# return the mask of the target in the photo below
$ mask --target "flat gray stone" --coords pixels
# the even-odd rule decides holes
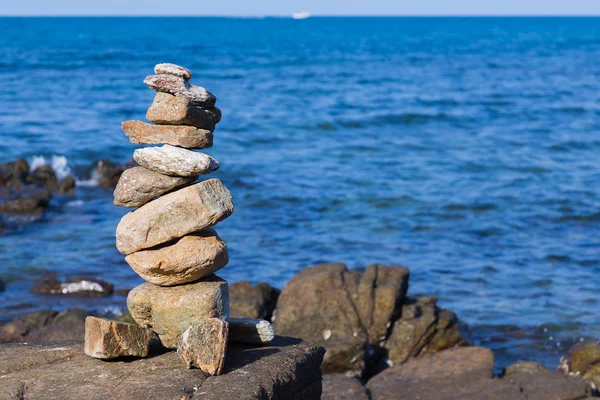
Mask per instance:
[[[184,79],[188,80],[192,78],[192,72],[188,69],[178,65],[170,63],[160,63],[155,66],[154,71],[157,74],[168,74],[180,77]]]
[[[218,170],[219,166],[219,162],[213,158],[205,154],[165,144],[159,147],[151,147],[134,150],[133,159],[139,164],[144,167],[155,172],[170,176],[189,177],[195,177],[209,173]]]

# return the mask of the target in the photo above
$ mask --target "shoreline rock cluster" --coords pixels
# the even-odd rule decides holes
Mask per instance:
[[[151,338],[155,333],[164,347],[177,350],[187,368],[195,367],[210,375],[219,375],[223,369],[228,339],[249,343],[269,343],[275,335],[268,321],[230,318],[228,283],[213,273],[226,266],[229,260],[226,244],[211,227],[230,216],[234,209],[230,191],[216,178],[196,182],[197,178],[218,170],[220,163],[209,155],[195,151],[213,146],[213,130],[221,118],[221,111],[215,107],[216,97],[205,89],[190,83],[191,71],[173,64],[157,64],[154,75],[146,78],[144,82],[157,93],[145,117],[153,124],[138,121],[127,121],[122,124],[123,130],[133,144],[161,146],[140,148],[134,151],[133,158],[140,165],[123,171],[114,193],[114,205],[137,209],[122,217],[116,231],[116,246],[132,269],[147,282],[129,291],[127,299],[129,313],[138,325],[129,324],[90,317],[86,320],[85,351],[89,356],[105,359],[127,356],[147,357]]]

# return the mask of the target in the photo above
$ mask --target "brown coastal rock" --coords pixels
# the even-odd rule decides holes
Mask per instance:
[[[175,146],[192,149],[200,149],[212,147],[213,143],[213,132],[210,130],[196,128],[192,126],[178,125],[156,125],[150,124],[140,121],[130,120],[122,123],[122,130],[128,137],[133,144],[169,144]]]
[[[369,396],[365,388],[358,379],[341,374],[328,374],[323,376],[322,400],[369,400]]]
[[[209,318],[193,323],[181,336],[178,343],[177,352],[188,368],[197,368],[209,375],[220,375],[224,365],[229,330],[227,322],[221,319],[215,318]]]
[[[577,344],[571,348],[566,356],[561,358],[558,368],[563,374],[571,376],[576,376],[589,382],[590,387],[596,390],[600,389],[600,340],[586,340]]]
[[[151,147],[134,150],[133,159],[142,166],[156,172],[171,176],[192,177],[196,177],[202,175],[218,170],[220,163],[213,158],[205,154],[169,145],[164,145],[159,147]]]
[[[84,352],[91,357],[103,359],[109,359],[127,356],[131,356],[144,357],[148,355],[149,348],[153,333],[151,330],[140,327],[138,325],[114,321],[90,316],[85,319],[85,335]]]
[[[566,377],[558,373],[545,368],[537,362],[520,362],[507,367],[503,379],[519,386],[526,395],[528,400],[573,400],[586,398],[588,394],[587,390],[587,386],[584,380],[573,377]]]
[[[281,291],[275,288],[271,287],[268,283],[262,282],[254,286],[248,281],[242,281],[229,285],[231,313],[232,318],[250,318],[271,320],[271,318]]]
[[[260,319],[240,318],[228,318],[229,326],[229,341],[231,342],[257,344],[263,344],[271,342],[275,338],[275,333],[273,327],[268,321]]]
[[[143,205],[155,198],[163,194],[190,184],[196,180],[196,177],[177,177],[169,176],[152,171],[143,167],[134,167],[124,171],[119,180],[114,192],[114,204],[118,206],[129,207],[138,207]]]
[[[171,95],[166,93],[157,93],[153,102],[146,114],[146,118],[153,123],[160,125],[187,125],[202,129],[213,131],[216,125],[221,120],[221,113],[218,108],[210,109],[199,108],[192,104],[188,99]]]
[[[154,71],[157,74],[168,74],[180,77],[184,79],[188,80],[192,78],[192,72],[188,69],[178,65],[170,63],[160,63],[155,66]]]
[[[156,285],[169,286],[192,282],[212,274],[225,266],[229,259],[226,245],[213,229],[208,229],[185,236],[173,243],[141,251],[128,255],[125,259],[135,272],[145,280]]]
[[[224,185],[217,179],[210,179],[165,195],[127,214],[121,220],[116,230],[117,248],[122,254],[130,254],[137,251],[155,246],[214,225],[231,215],[234,208],[230,193]]]
[[[130,291],[127,300],[128,309],[132,317],[140,326],[151,329],[158,335],[163,345],[169,348],[177,348],[177,344],[181,334],[185,331],[195,322],[208,318],[218,318],[225,319],[229,317],[229,304],[227,282],[215,275],[211,275],[203,280],[185,285],[166,287],[157,286],[147,282]]]
[[[170,74],[159,74],[146,77],[144,83],[152,89],[158,92],[171,94],[189,100],[193,105],[202,107],[213,108],[216,102],[216,96],[204,88],[190,83],[184,78]]]

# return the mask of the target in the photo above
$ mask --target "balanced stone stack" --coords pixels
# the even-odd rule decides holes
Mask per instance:
[[[228,263],[227,245],[211,227],[231,215],[234,209],[230,192],[218,179],[208,179],[195,183],[197,179],[218,169],[220,163],[210,156],[193,150],[212,147],[214,130],[221,117],[221,111],[215,107],[216,97],[206,89],[189,83],[192,74],[188,69],[172,64],[157,64],[154,75],[146,78],[143,83],[158,92],[145,117],[153,124],[138,121],[124,121],[121,128],[133,144],[162,146],[141,148],[134,151],[134,160],[140,165],[127,170],[122,174],[114,193],[114,204],[125,207],[140,207],[122,217],[116,232],[116,246],[132,269],[147,282],[133,289],[126,298],[129,312],[138,325],[121,327],[121,323],[90,317],[86,324],[86,353],[96,358],[113,358],[121,356],[146,356],[153,331],[165,347],[177,349],[186,366],[199,368],[210,375],[219,374],[223,368],[227,340],[262,344],[274,338],[273,329],[267,321],[229,318],[228,283],[214,274]]]

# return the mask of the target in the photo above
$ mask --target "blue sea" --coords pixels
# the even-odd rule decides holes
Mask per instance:
[[[499,366],[527,358],[554,367],[570,345],[587,337],[600,338],[600,61],[600,18],[312,18],[300,21],[290,19],[166,18],[1,18],[0,29],[0,163],[22,157],[36,164],[51,163],[60,174],[75,173],[80,183],[75,196],[56,196],[42,219],[27,221],[4,218],[10,229],[0,239],[0,277],[8,286],[0,296],[0,321],[40,308],[87,308],[99,312],[122,310],[126,299],[120,295],[98,300],[29,294],[32,281],[45,272],[57,272],[60,278],[86,274],[112,282],[119,288],[130,288],[142,282],[115,249],[114,228],[127,210],[112,206],[112,190],[97,187],[84,173],[94,160],[105,158],[121,163],[129,161],[135,148],[119,129],[122,120],[143,119],[155,93],[142,83],[157,62],[174,62],[193,70],[193,82],[214,91],[224,116],[215,133],[214,147],[206,151],[222,163],[216,174],[231,190],[237,211],[216,228],[229,245],[231,262],[219,275],[233,282],[245,279],[281,287],[302,268],[321,263],[339,261],[354,269],[378,262],[411,267],[410,295],[439,295],[439,305],[454,310],[471,329],[472,342],[494,348]]]

